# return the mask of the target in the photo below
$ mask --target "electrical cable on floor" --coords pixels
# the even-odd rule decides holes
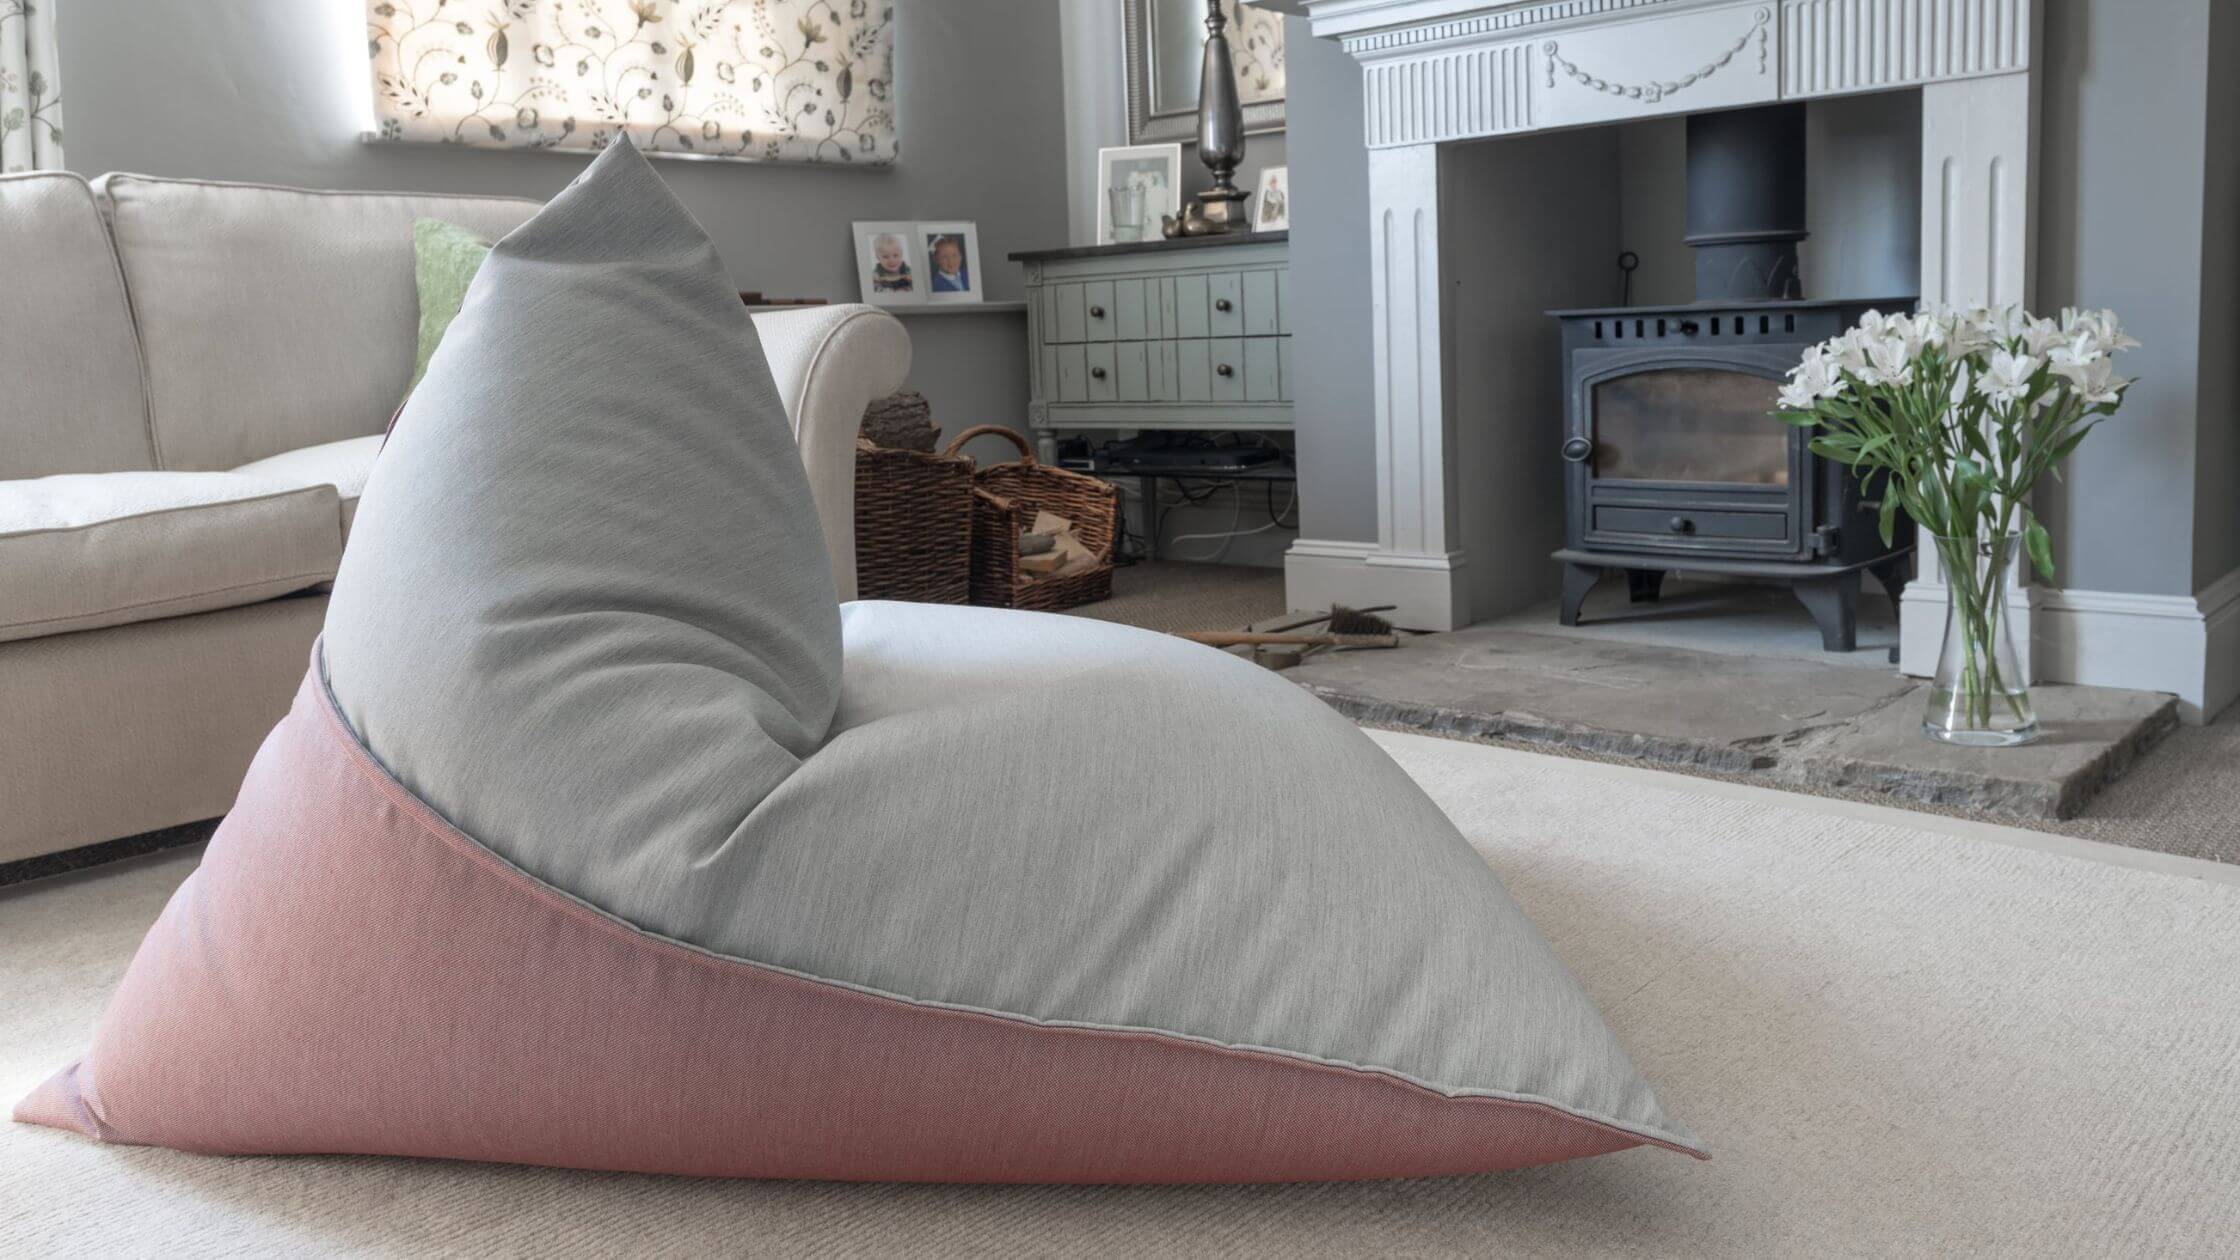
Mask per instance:
[[[1221,545],[1209,555],[1197,556],[1176,556],[1175,558],[1196,563],[1212,563],[1224,558],[1235,539],[1267,532],[1272,529],[1287,528],[1281,524],[1280,516],[1291,512],[1297,505],[1296,483],[1292,485],[1291,496],[1282,514],[1271,513],[1270,523],[1249,529],[1237,529],[1242,516],[1243,483],[1230,483],[1235,492],[1231,528],[1227,531],[1178,535],[1168,541],[1168,546],[1190,541],[1217,538],[1222,540]]]

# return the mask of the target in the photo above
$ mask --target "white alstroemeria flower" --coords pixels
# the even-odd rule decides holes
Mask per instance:
[[[1829,343],[1829,358],[1839,370],[1864,378],[1869,366],[1865,348],[1871,339],[1863,335],[1863,329],[1855,328]]]
[[[2061,321],[2063,330],[2073,337],[2086,336],[2104,353],[2113,353],[2139,347],[2140,343],[2122,331],[2118,315],[2110,309],[2089,310],[2065,308]]]
[[[2116,403],[2131,381],[2114,375],[2112,358],[2103,354],[2087,359],[2055,360],[2051,371],[2067,380],[2076,394],[2088,404]]]
[[[1861,379],[1872,385],[1904,386],[1911,383],[1915,366],[1913,355],[1903,339],[1897,336],[1883,336],[1867,344],[1864,349],[1867,362],[1866,370],[1860,373]]]
[[[1780,391],[1780,403],[1786,410],[1810,411],[1817,400],[1839,396],[1843,392],[1844,384],[1834,361],[1827,356],[1821,347],[1815,346],[1807,351],[1799,365],[1789,373],[1788,382]]]
[[[2042,357],[2031,355],[2016,355],[2003,350],[1995,350],[1990,354],[1988,363],[1976,379],[1975,390],[1995,403],[2011,404],[2019,400],[2028,392],[2031,380],[2047,363]]]
[[[2093,330],[2080,328],[2068,339],[2056,343],[2049,352],[2048,357],[2059,371],[2062,364],[2074,368],[2080,368],[2108,357]]]
[[[2043,318],[2028,318],[2021,333],[2027,353],[2034,356],[2046,357],[2072,338],[2059,322]]]
[[[1988,306],[1979,302],[1963,307],[1942,307],[1941,321],[1947,329],[1947,341],[1953,356],[1966,356],[1990,347],[1995,339],[1994,314]]]

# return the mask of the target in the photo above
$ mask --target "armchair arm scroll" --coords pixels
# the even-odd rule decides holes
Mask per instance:
[[[866,305],[848,304],[755,313],[752,318],[796,437],[826,541],[836,592],[842,601],[856,598],[855,538],[853,525],[855,444],[863,412],[870,402],[900,389],[910,367],[911,349],[907,333],[896,318]]]

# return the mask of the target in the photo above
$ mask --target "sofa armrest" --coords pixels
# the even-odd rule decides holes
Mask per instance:
[[[909,339],[899,320],[868,305],[849,304],[754,313],[753,320],[797,440],[826,541],[837,595],[843,602],[856,597],[856,566],[853,522],[855,442],[866,405],[902,387],[912,358]]]

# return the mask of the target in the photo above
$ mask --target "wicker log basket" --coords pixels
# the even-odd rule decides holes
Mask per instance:
[[[858,598],[965,604],[971,595],[974,476],[971,460],[927,451],[889,448],[858,439],[855,466],[855,510]]]
[[[985,424],[962,431],[945,451],[952,456],[976,436],[1000,436],[1019,448],[1020,460],[983,467],[974,473],[971,579],[972,603],[982,606],[1057,612],[1111,597],[1120,504],[1119,490],[1100,479],[1038,463],[1030,445],[1012,430]],[[1034,578],[1019,568],[1020,535],[1031,526],[1039,509],[1070,520],[1075,535],[1097,559],[1095,567],[1075,573]]]

